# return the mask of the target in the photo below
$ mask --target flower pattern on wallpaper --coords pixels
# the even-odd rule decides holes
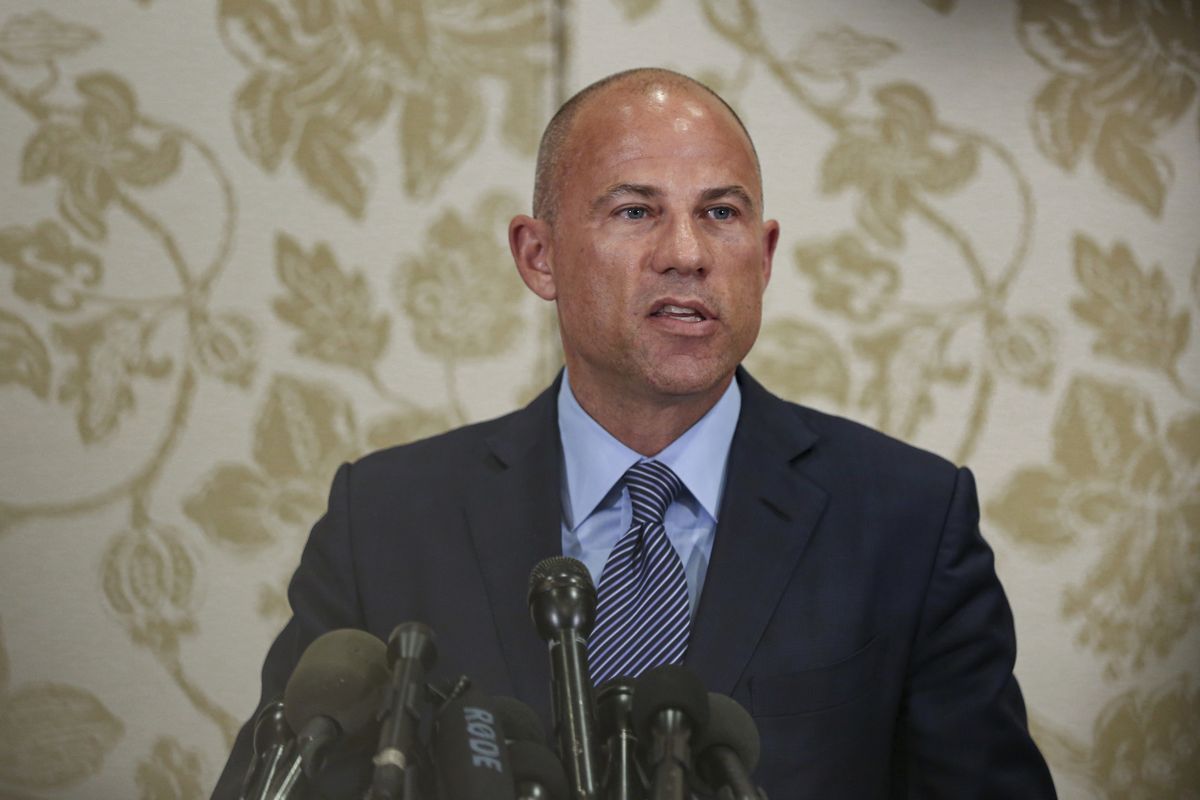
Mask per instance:
[[[1110,676],[1143,668],[1148,658],[1165,658],[1200,618],[1200,463],[1200,412],[1184,412],[1160,424],[1151,396],[1134,386],[1082,375],[1072,379],[1053,426],[1052,463],[1020,467],[986,509],[989,519],[1018,543],[1045,556],[1054,556],[1069,547],[1088,553],[1090,563],[1081,580],[1069,583],[1062,597],[1061,613],[1076,629],[1079,643],[1103,657]]]
[[[227,44],[251,73],[235,97],[234,124],[246,155],[269,172],[290,161],[313,190],[357,219],[364,215],[373,167],[357,146],[397,109],[396,141],[401,157],[405,192],[415,197],[430,197],[480,142],[488,119],[482,91],[489,80],[501,83],[505,95],[498,128],[501,140],[520,155],[530,156],[536,148],[544,111],[538,104],[550,54],[545,4],[537,1],[487,0],[370,0],[294,2],[287,0],[222,0],[219,15]]]
[[[1033,129],[1040,152],[1063,169],[1072,170],[1087,156],[1108,185],[1155,217],[1160,216],[1176,170],[1157,140],[1191,110],[1200,78],[1200,13],[1191,0],[1163,2],[1115,2],[1091,0],[1019,0],[1018,33],[1024,48],[1054,76],[1042,86],[1033,102]]]

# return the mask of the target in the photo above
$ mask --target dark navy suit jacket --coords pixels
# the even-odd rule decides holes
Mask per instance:
[[[1022,697],[1014,676],[1015,640],[1011,612],[978,527],[978,501],[970,472],[855,423],[781,401],[739,369],[742,403],[712,555],[685,662],[711,690],[729,694],[752,712],[762,737],[762,758],[755,777],[773,800],[800,798],[1053,798],[1048,768],[1028,734]],[[336,627],[361,627],[383,638],[401,621],[422,620],[436,631],[439,675],[467,674],[492,693],[516,696],[551,721],[547,646],[536,636],[526,604],[527,579],[534,563],[561,552],[561,449],[556,417],[556,383],[526,408],[507,416],[366,456],[336,473],[326,514],[315,526],[288,592],[294,615],[268,652],[262,676],[264,702],[279,697],[296,660],[316,635]],[[213,797],[236,797],[250,750],[248,725],[243,729]]]

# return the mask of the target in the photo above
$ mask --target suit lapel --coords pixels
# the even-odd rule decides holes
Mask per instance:
[[[792,465],[818,438],[786,404],[774,397],[739,368],[737,377],[742,394],[742,408],[730,452],[726,483],[713,550],[685,661],[712,690],[732,693],[777,605],[828,499],[825,491],[800,474]]]
[[[528,577],[533,566],[546,557],[561,554],[560,448],[556,402],[559,380],[523,410],[513,415],[505,426],[487,439],[488,452],[483,454],[482,473],[474,485],[465,512],[514,695],[540,709],[543,705],[550,676],[546,646],[538,637],[528,612],[527,598]],[[485,687],[494,692],[503,687]]]

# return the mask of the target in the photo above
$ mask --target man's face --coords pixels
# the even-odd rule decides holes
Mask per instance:
[[[759,180],[750,144],[732,117],[713,99],[693,90],[665,87],[642,95],[616,89],[592,100],[577,115],[567,147],[566,166],[560,179],[558,212],[551,228],[547,259],[557,306],[565,357],[576,393],[663,401],[723,391],[737,365],[751,348],[760,327],[762,298],[769,276],[779,225],[761,220]]]

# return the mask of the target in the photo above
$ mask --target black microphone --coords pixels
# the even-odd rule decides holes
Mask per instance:
[[[596,591],[587,567],[578,560],[565,557],[550,557],[536,565],[530,575],[528,598],[530,613],[540,637],[548,642],[552,673],[552,697],[556,723],[556,739],[567,772],[572,800],[594,800],[598,793],[597,765],[594,746],[595,708],[586,655],[586,641],[595,619]]]
[[[285,718],[283,700],[276,700],[263,707],[256,718],[253,731],[251,765],[245,777],[240,797],[244,800],[265,800],[270,787],[275,781],[281,767],[292,753],[294,745],[294,735]]]
[[[339,629],[325,633],[312,642],[302,655],[286,686],[284,694],[284,712],[287,722],[296,733],[296,759],[307,776],[314,777],[322,768],[332,745],[355,748],[369,743],[381,692],[388,676],[385,646],[378,638],[364,631],[353,629]]]
[[[545,744],[528,740],[516,740],[509,745],[509,753],[516,790],[516,800],[569,800],[567,780],[561,761]]]
[[[693,748],[698,776],[720,797],[730,800],[764,800],[765,796],[751,781],[750,775],[757,766],[760,754],[760,740],[759,733],[752,717],[741,705],[731,698],[717,693],[709,693],[709,718],[707,726],[697,738]]]
[[[597,696],[599,731],[604,741],[607,754],[607,765],[602,785],[602,799],[607,800],[642,800],[646,795],[646,786],[638,767],[636,757],[637,740],[632,723],[632,711],[634,684],[630,678],[617,677],[606,682],[599,688]]]
[[[495,696],[491,700],[504,733],[506,742],[510,745],[517,741],[529,741],[545,745],[547,741],[546,733],[539,716],[530,706],[514,698],[506,696]]]
[[[707,692],[697,676],[685,667],[673,665],[663,665],[646,672],[636,682],[633,700],[632,717],[639,740],[645,744],[646,764],[651,775],[649,800],[684,800],[687,796],[687,777],[691,767],[691,737],[706,726],[709,710]]]
[[[377,751],[373,760],[374,774],[369,797],[391,800],[416,800],[417,772],[416,767],[418,738],[423,704],[426,698],[425,675],[437,659],[432,629],[419,622],[404,622],[392,630],[387,647],[387,658],[391,671],[391,679],[379,709],[380,730]]]
[[[475,688],[446,703],[436,716],[431,747],[437,774],[440,800],[515,800],[514,782],[503,731],[495,705],[491,699]]]

